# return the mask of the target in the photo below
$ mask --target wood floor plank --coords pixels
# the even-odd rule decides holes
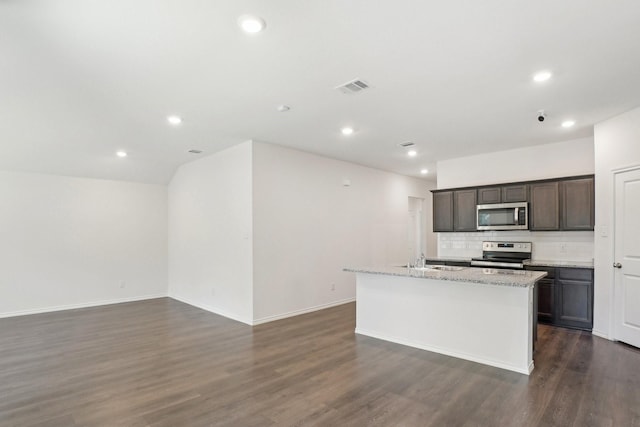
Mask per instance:
[[[153,300],[12,318],[0,319],[0,427],[59,427],[290,426],[592,426],[596,427],[640,426],[640,349],[594,337],[589,333],[540,325],[534,371],[528,376],[354,334],[356,304],[347,304],[318,312],[251,327],[167,298]]]

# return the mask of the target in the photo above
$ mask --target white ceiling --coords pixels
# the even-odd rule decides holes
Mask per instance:
[[[178,165],[199,157],[186,151],[193,148],[204,150],[205,155],[250,139],[273,143],[417,177],[422,166],[434,170],[436,160],[591,136],[594,124],[640,105],[640,0],[441,1],[311,0],[0,0],[0,169],[40,172],[166,184]],[[248,12],[265,18],[268,28],[259,35],[248,35],[238,30],[237,17]],[[333,88],[356,77],[367,81],[375,88],[356,95],[344,95]],[[555,76],[545,84],[533,83],[532,74],[541,69],[550,69]],[[419,155],[411,160],[399,143],[415,141]],[[167,114],[182,115],[185,124],[175,129],[165,123]],[[338,130],[347,123],[357,130],[350,138],[342,136]],[[535,119],[537,110],[546,109],[548,119],[542,125]],[[566,118],[576,119],[576,126],[566,130],[559,125]],[[278,104],[291,105],[291,111],[282,114],[275,109]],[[114,155],[120,148],[130,153],[124,160]]]

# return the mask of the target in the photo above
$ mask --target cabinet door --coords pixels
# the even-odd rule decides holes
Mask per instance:
[[[520,202],[524,202],[528,201],[528,185],[524,184],[517,185],[502,186],[502,202],[505,203]]]
[[[433,232],[450,232],[454,230],[453,221],[453,191],[446,191],[444,192],[439,192],[433,193]]]
[[[501,195],[502,191],[501,192],[501,187],[488,187],[486,188],[478,188],[478,197],[477,204],[490,204],[501,203],[502,199]]]
[[[592,329],[593,321],[593,270],[587,269],[562,268],[558,270],[558,277],[556,281],[556,323],[561,326],[590,330]]]
[[[586,179],[567,180],[560,183],[562,207],[561,212],[561,220],[562,229],[571,231],[576,230],[594,230],[594,178],[584,178]]]
[[[454,231],[476,231],[477,227],[477,212],[476,208],[477,194],[476,189],[470,190],[459,190],[454,192]]]
[[[471,266],[470,262],[464,261],[446,261],[443,263],[447,266],[454,266],[465,267],[469,267]]]
[[[538,294],[538,320],[547,323],[554,323],[554,294],[555,289],[554,280],[545,278],[540,280],[537,284]]]
[[[553,323],[555,319],[555,277],[556,269],[552,267],[536,266],[526,266],[525,269],[535,271],[543,271],[547,272],[547,276],[537,282],[535,288],[537,300],[537,320],[544,323]]]
[[[530,230],[535,231],[548,231],[560,229],[559,200],[559,182],[538,183],[530,184]]]

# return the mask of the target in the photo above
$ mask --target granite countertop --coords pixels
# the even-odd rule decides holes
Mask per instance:
[[[532,287],[534,283],[548,274],[546,272],[525,270],[511,270],[469,267],[463,267],[457,270],[417,270],[404,267],[399,267],[390,266],[386,267],[366,267],[344,268],[343,271],[361,273],[435,280],[441,280],[494,285],[516,287]]]
[[[593,261],[577,261],[555,260],[541,260],[535,259],[533,260],[525,261],[523,265],[528,266],[551,267],[581,268],[593,269],[594,265]],[[448,261],[461,262],[472,262],[470,257],[437,256],[433,257],[426,257],[426,261],[437,262],[444,262]]]
[[[573,261],[551,260],[531,260],[524,262],[525,267],[526,266],[554,267],[577,268],[582,268],[593,269],[594,265],[593,261]]]

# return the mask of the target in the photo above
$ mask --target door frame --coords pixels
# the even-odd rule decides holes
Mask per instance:
[[[636,164],[612,169],[611,180],[612,201],[610,210],[611,220],[611,245],[610,258],[608,263],[610,283],[611,295],[609,303],[609,336],[611,340],[618,341],[617,336],[617,328],[618,314],[616,310],[617,294],[616,271],[611,267],[616,258],[616,244],[617,246],[616,235],[617,226],[616,222],[617,204],[616,180],[617,176],[623,173],[636,171],[640,171],[640,164]]]

